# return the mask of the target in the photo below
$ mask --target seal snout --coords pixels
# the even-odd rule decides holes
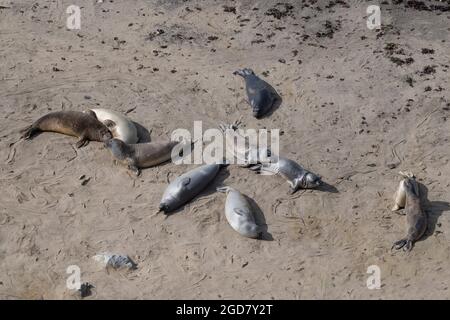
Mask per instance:
[[[163,203],[162,202],[159,206],[159,210],[163,212],[163,213],[167,215],[169,210],[169,206],[167,204]]]
[[[105,143],[113,138],[113,137],[112,133],[108,130],[108,132],[107,132],[102,135],[102,139]]]
[[[324,184],[324,182],[323,182],[321,177],[319,176],[317,176],[316,183],[317,186],[320,186]]]
[[[254,74],[253,70],[248,68],[243,68],[245,69],[239,69],[233,72],[233,75],[239,75],[245,78],[247,76]]]

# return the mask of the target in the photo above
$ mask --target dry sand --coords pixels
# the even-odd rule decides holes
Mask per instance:
[[[450,2],[428,1],[425,7],[418,1],[385,1],[381,4],[383,29],[379,31],[366,28],[367,4],[362,1],[292,1],[293,8],[266,1],[103,1],[1,1],[0,17],[0,131],[0,298],[65,299],[77,298],[76,293],[66,288],[66,267],[77,264],[82,270],[82,279],[96,286],[90,299],[161,299],[170,298],[277,299],[332,298],[351,299],[450,298],[449,202],[450,110],[449,74],[450,56]],[[335,193],[317,190],[302,191],[290,197],[287,183],[278,176],[260,176],[234,165],[223,171],[205,193],[168,218],[153,216],[167,182],[194,166],[168,164],[144,170],[140,178],[131,178],[121,166],[113,165],[112,158],[99,142],[78,150],[74,149],[75,138],[45,132],[31,141],[19,141],[19,131],[50,110],[81,110],[96,106],[126,112],[131,119],[152,130],[151,140],[167,139],[175,128],[192,129],[194,120],[202,120],[204,129],[216,127],[221,122],[230,122],[242,116],[247,128],[281,128],[281,153],[319,174],[339,191]],[[410,254],[389,251],[393,243],[405,235],[405,217],[390,212],[399,170],[412,170],[421,182],[425,208],[430,216],[430,229]],[[224,217],[224,195],[214,192],[216,186],[224,184],[236,187],[255,200],[264,215],[272,241],[245,239],[233,231]],[[276,88],[284,100],[280,107],[267,117],[256,121],[247,105],[242,79],[232,76],[233,70],[249,66]],[[128,254],[139,264],[134,272],[105,272],[90,258],[103,250]],[[81,30],[66,30],[66,7],[71,4],[83,6]],[[366,269],[372,264],[381,267],[381,290],[368,290]],[[91,180],[82,186],[81,175]]]

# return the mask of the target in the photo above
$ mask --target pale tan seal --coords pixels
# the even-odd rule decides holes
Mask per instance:
[[[91,141],[96,141],[103,142],[112,138],[112,134],[106,126],[94,117],[85,113],[77,111],[58,111],[56,112],[52,112],[40,118],[29,127],[23,130],[22,138],[27,139],[31,139],[40,132],[55,132],[77,137],[80,140],[76,143],[76,147],[80,148],[87,145]]]
[[[417,182],[414,177],[408,177],[403,180],[404,182],[404,189],[406,196],[406,200],[405,209],[407,221],[408,228],[406,237],[400,240],[395,242],[392,248],[399,249],[403,248],[404,251],[410,251],[412,248],[414,243],[422,237],[426,231],[427,227],[427,216],[426,212],[422,208],[421,201],[419,193],[419,187]]]
[[[391,210],[393,211],[397,211],[405,207],[406,201],[406,197],[405,184],[404,186],[405,179],[411,178],[415,178],[413,174],[410,172],[399,172],[400,176],[404,177],[403,178],[399,183],[398,187],[395,193],[394,194],[394,205]]]
[[[93,108],[84,112],[91,114],[104,124],[106,125],[113,135],[113,137],[123,141],[124,142],[130,144],[134,144],[138,142],[138,136],[137,129],[133,122],[124,115],[118,112],[112,110],[101,108]]]

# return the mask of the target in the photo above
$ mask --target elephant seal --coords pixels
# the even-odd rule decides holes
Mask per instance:
[[[255,171],[260,174],[264,175],[275,174],[279,174],[288,181],[291,190],[291,194],[295,193],[299,188],[305,189],[309,189],[317,187],[321,185],[322,183],[321,177],[305,169],[294,161],[284,157],[278,156],[278,162],[271,162],[261,163],[257,165],[250,168],[251,170]],[[275,158],[274,156],[271,157]]]
[[[231,150],[232,156],[236,158],[238,164],[244,167],[248,167],[268,160],[271,154],[270,148],[264,147],[259,147],[253,144],[249,140],[247,136],[243,135],[239,127],[241,123],[239,119],[232,124],[220,124],[219,126],[220,130],[224,133],[225,137],[226,145],[227,150]]]
[[[424,234],[427,228],[427,216],[426,212],[422,209],[420,196],[419,193],[419,187],[414,177],[409,177],[404,179],[404,188],[406,195],[406,204],[405,209],[407,221],[408,228],[406,237],[400,240],[395,242],[391,249],[400,250],[402,247],[404,251],[409,251],[413,248],[413,243],[421,238]]]
[[[76,144],[76,148],[80,148],[87,145],[91,141],[96,141],[103,142],[112,138],[112,134],[106,126],[98,120],[90,115],[79,111],[58,111],[47,114],[40,118],[22,132],[22,138],[27,139],[25,140],[31,139],[40,132],[55,132],[77,137],[80,139]]]
[[[221,167],[226,166],[222,164],[206,164],[189,171],[183,174],[170,183],[163,195],[159,207],[160,210],[167,214],[177,209],[192,199],[197,195],[215,178]]]
[[[134,144],[138,142],[138,138],[137,129],[133,122],[122,114],[118,112],[111,110],[100,108],[96,108],[94,109],[90,109],[85,112],[90,114],[95,117],[101,122],[106,125],[111,132],[114,138],[116,138],[128,144]]]
[[[238,75],[244,78],[246,86],[246,91],[248,98],[248,100],[252,108],[253,116],[258,119],[265,115],[272,107],[275,103],[278,97],[278,95],[273,87],[263,80],[256,76],[253,70],[248,68],[244,68],[244,69],[233,72],[234,75]]]
[[[136,144],[128,144],[116,138],[112,138],[104,143],[105,147],[109,150],[115,159],[120,162],[127,165],[128,169],[138,176],[140,175],[140,168],[145,168],[154,166],[170,160],[171,158],[172,149],[180,143],[179,141],[153,142]]]
[[[98,262],[102,265],[107,269],[111,268],[114,269],[126,269],[124,268],[131,270],[137,269],[137,265],[130,257],[126,255],[122,255],[113,253],[105,252],[106,253],[101,253],[94,256],[93,257],[94,260]]]
[[[256,224],[254,215],[250,204],[246,198],[238,191],[233,188],[229,187],[221,187],[216,190],[227,194],[225,206],[225,215],[228,222],[234,230],[243,236],[251,238],[260,238],[262,231],[258,225]]]
[[[405,207],[406,201],[405,178],[406,179],[411,178],[415,178],[413,174],[410,172],[399,172],[399,173],[403,178],[399,183],[398,187],[394,195],[394,205],[391,210],[392,211],[397,211]]]

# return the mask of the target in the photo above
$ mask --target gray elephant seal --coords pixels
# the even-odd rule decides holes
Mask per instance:
[[[404,251],[409,251],[413,248],[413,243],[421,238],[424,234],[427,228],[427,215],[425,211],[423,211],[419,194],[419,188],[415,178],[411,177],[412,178],[404,178],[404,188],[406,195],[406,204],[405,209],[407,221],[408,228],[406,237],[400,240],[395,242],[392,248],[399,249],[403,248]]]
[[[80,139],[76,144],[76,148],[80,148],[87,145],[91,141],[96,141],[103,142],[112,138],[112,134],[106,126],[98,120],[90,115],[82,112],[74,111],[60,111],[47,114],[37,120],[29,127],[23,130],[22,138],[27,139],[31,139],[40,132],[55,132],[77,137]]]
[[[116,160],[128,166],[128,169],[138,176],[140,175],[140,169],[154,166],[170,160],[172,149],[180,143],[176,141],[155,142],[136,144],[127,144],[121,140],[114,138],[105,142],[105,146],[111,153]]]
[[[166,214],[175,210],[194,198],[197,195],[215,178],[221,167],[226,166],[221,164],[206,164],[208,165],[203,165],[187,172],[172,181],[166,189],[162,197],[159,208],[162,211]]]
[[[294,161],[284,157],[278,156],[278,162],[262,163],[257,165],[250,168],[251,170],[255,171],[260,174],[266,175],[273,174],[279,174],[288,181],[291,190],[291,194],[295,193],[299,188],[305,189],[309,189],[317,187],[321,185],[322,183],[321,177],[305,169]]]
[[[272,107],[277,99],[278,95],[273,87],[263,80],[256,76],[252,69],[247,68],[243,68],[245,69],[235,71],[233,74],[238,75],[244,78],[246,85],[246,91],[248,98],[248,100],[252,108],[254,117],[260,118],[266,114]]]
[[[251,238],[260,238],[262,231],[255,221],[254,213],[252,212],[252,208],[248,200],[238,191],[230,187],[221,187],[216,190],[227,194],[225,206],[225,215],[230,226],[237,232],[243,236]]]
[[[249,141],[248,136],[244,135],[242,130],[238,128],[241,124],[242,121],[238,120],[231,124],[220,124],[219,126],[220,130],[224,133],[226,142],[226,148],[232,152],[232,156],[236,158],[238,164],[243,167],[248,167],[252,165],[258,164],[260,162],[268,161],[271,154],[270,148],[264,147],[258,147],[258,145],[253,144]]]

